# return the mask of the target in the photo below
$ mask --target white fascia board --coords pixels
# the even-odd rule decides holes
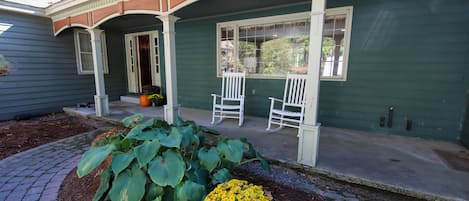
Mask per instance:
[[[50,6],[45,9],[45,14],[49,16],[64,10],[89,1],[90,0],[64,0]]]
[[[0,0],[0,10],[5,10],[20,13],[24,14],[37,16],[42,17],[50,17],[45,14],[45,10],[44,9],[30,6],[16,3],[3,1],[4,0]]]

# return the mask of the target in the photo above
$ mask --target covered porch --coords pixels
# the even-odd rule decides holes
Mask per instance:
[[[298,138],[296,129],[286,129],[273,133],[265,132],[268,119],[250,116],[246,116],[244,127],[239,127],[236,121],[226,120],[217,125],[210,124],[211,116],[211,111],[189,108],[181,108],[181,115],[183,119],[193,120],[198,124],[212,128],[229,137],[242,138],[247,138],[265,157],[274,162],[305,173],[318,173],[341,180],[431,200],[437,199],[464,200],[469,198],[469,168],[462,163],[458,166],[456,161],[451,159],[469,157],[469,151],[461,146],[446,142],[360,131],[327,127],[322,127],[320,139],[318,160],[315,169],[297,163]],[[110,103],[110,115],[100,118],[113,122],[119,122],[122,118],[135,113],[141,113],[150,118],[164,119],[163,107],[153,107],[143,108],[136,104],[117,101]],[[94,108],[78,108],[70,107],[63,110],[68,113],[88,118],[96,118]]]

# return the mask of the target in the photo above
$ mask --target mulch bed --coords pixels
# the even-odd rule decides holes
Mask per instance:
[[[95,129],[90,121],[70,116],[62,113],[58,113],[26,120],[2,122],[0,124],[0,159],[3,159],[14,154],[24,151],[37,146],[72,136],[93,130]]]
[[[94,194],[99,186],[99,176],[95,177],[96,173],[95,171],[86,176],[82,178],[78,178],[75,168],[65,179],[62,184],[59,194],[59,201],[68,201],[72,200],[77,201],[87,201],[92,200]],[[307,192],[287,186],[270,181],[257,176],[252,176],[242,171],[236,172],[234,174],[236,178],[246,180],[254,184],[258,185],[262,185],[265,190],[271,193],[275,201],[320,201],[325,200],[318,195],[313,193]]]

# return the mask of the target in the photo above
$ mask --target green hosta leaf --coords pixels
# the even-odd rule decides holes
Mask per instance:
[[[144,143],[134,148],[134,153],[141,168],[142,167],[144,166],[153,159],[160,148],[160,143],[157,141],[145,141]]]
[[[93,201],[99,201],[102,197],[108,190],[110,185],[111,172],[110,168],[106,168],[100,175],[100,184],[92,200]]]
[[[248,145],[248,149],[247,154],[249,157],[255,157],[257,153],[257,152],[254,148],[252,144],[248,142],[246,138],[242,138],[241,140],[247,147]]]
[[[154,201],[158,200],[161,201],[163,194],[164,194],[163,189],[163,188],[153,183],[150,183],[150,184],[147,188],[145,197],[145,201]]]
[[[189,167],[187,171],[185,176],[191,181],[205,186],[209,183],[206,182],[209,177],[209,173],[206,169],[201,167],[199,163],[200,163],[199,160],[193,160],[195,161],[190,161],[188,165]]]
[[[212,184],[224,183],[225,182],[229,181],[232,177],[232,176],[228,169],[224,168],[219,170],[213,175],[214,179],[212,180]]]
[[[157,128],[169,130],[170,126],[166,121],[160,120],[156,120],[156,121],[154,125],[155,128]]]
[[[109,191],[109,195],[112,201],[138,201],[142,199],[144,195],[145,190],[146,178],[145,172],[140,169],[135,163],[130,170],[126,170],[118,175],[114,180],[112,184],[111,190]]]
[[[176,200],[181,201],[201,201],[205,194],[205,186],[189,181],[185,181],[185,182],[178,185],[175,190],[175,194]]]
[[[217,148],[223,158],[227,160],[235,163],[239,163],[242,159],[243,155],[243,143],[239,140],[227,140],[219,142]]]
[[[175,148],[179,148],[181,144],[182,138],[182,136],[180,132],[177,128],[173,127],[169,135],[162,134],[158,135],[161,146],[162,145],[166,147]]]
[[[182,158],[180,154],[172,150],[168,150],[162,154],[164,156],[158,156],[153,160],[149,163],[148,173],[152,181],[157,184],[164,187],[170,185],[168,186],[174,187],[181,182],[185,172],[185,163]]]
[[[198,155],[199,161],[200,159],[200,164],[210,172],[214,169],[216,168],[220,161],[220,158],[219,153],[216,148],[212,147],[211,149],[207,151],[205,148],[199,150]]]
[[[221,135],[219,131],[218,133],[218,131],[207,127],[201,126],[199,126],[202,131],[206,133],[209,133],[215,135]]]
[[[127,134],[125,138],[128,139],[137,139],[139,138],[137,137],[141,135],[144,128],[144,126],[140,125],[136,125],[135,127],[130,130]]]
[[[130,152],[118,154],[114,154],[112,160],[111,164],[112,170],[114,173],[114,175],[118,175],[121,171],[128,167],[135,157],[132,151],[130,151]]]
[[[114,150],[115,150],[115,147],[112,143],[108,145],[97,147],[91,147],[91,149],[85,152],[82,158],[77,167],[77,173],[80,178],[88,174],[102,163],[110,153]]]
[[[144,116],[143,114],[136,114],[132,115],[123,119],[122,122],[122,123],[125,127],[129,127],[138,123],[139,122],[143,120]]]
[[[178,116],[175,121],[174,124],[174,125],[178,127],[183,126],[185,122],[182,118]]]
[[[270,173],[271,173],[271,168],[268,162],[264,158],[260,157],[259,160],[262,168]]]
[[[140,125],[141,125],[145,128],[149,128],[153,126],[156,122],[156,120],[154,119],[150,119],[148,120],[143,123],[139,124]]]
[[[208,184],[207,181],[207,180],[209,173],[206,169],[202,168],[194,168],[190,170],[186,173],[187,178],[191,181],[205,186]]]
[[[193,142],[194,141],[195,141],[193,132],[193,128],[191,127],[180,127],[182,128],[177,128],[178,131],[181,135],[182,136],[181,145],[183,148],[187,148],[191,146]]]

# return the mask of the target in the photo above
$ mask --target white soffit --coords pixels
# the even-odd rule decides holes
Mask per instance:
[[[40,8],[45,8],[51,5],[60,1],[62,0],[4,0],[6,1],[21,4],[35,7]]]

